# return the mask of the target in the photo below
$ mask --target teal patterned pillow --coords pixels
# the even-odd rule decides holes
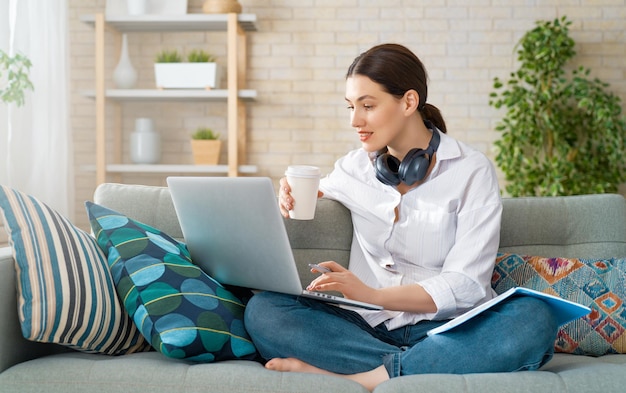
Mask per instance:
[[[158,230],[129,218],[121,214],[90,202],[86,202],[90,222],[99,245],[108,256],[108,261],[118,293],[126,309],[141,332],[156,350],[169,357],[199,362],[208,362],[233,359],[254,359],[256,351],[243,325],[244,304],[230,292],[192,263],[186,246]]]
[[[593,310],[590,314],[566,324],[560,328],[555,345],[555,351],[574,354],[598,356],[614,353],[626,353],[626,258],[599,259],[595,260],[567,258],[549,258],[508,254],[498,254],[492,280],[492,286],[499,294],[514,286],[526,287],[547,293],[588,306]]]
[[[23,336],[28,340],[62,345],[84,352],[117,355],[141,351],[150,348],[131,320],[118,299],[105,257],[93,238],[86,232],[76,227],[66,218],[36,198],[5,186],[0,186],[0,216],[4,217],[5,227],[8,232],[15,262],[18,296],[17,310]]]

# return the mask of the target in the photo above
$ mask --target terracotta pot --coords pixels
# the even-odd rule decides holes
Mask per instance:
[[[205,0],[203,7],[203,12],[211,14],[212,13],[241,13],[242,7],[237,0]]]
[[[217,165],[219,161],[222,140],[191,140],[192,151],[195,165]]]

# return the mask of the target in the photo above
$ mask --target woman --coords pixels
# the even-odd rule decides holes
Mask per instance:
[[[494,168],[485,156],[446,134],[446,126],[438,109],[427,102],[426,72],[420,60],[405,47],[393,43],[374,47],[356,58],[348,71],[346,81],[346,102],[362,147],[338,160],[332,173],[321,181],[319,194],[339,201],[351,210],[354,232],[349,271],[331,260],[320,264],[332,271],[322,274],[309,285],[308,290],[341,292],[345,297],[383,306],[385,311],[348,310],[317,301],[268,292],[255,295],[247,306],[245,320],[247,329],[270,370],[336,374],[357,381],[370,390],[391,377],[424,373],[479,373],[537,369],[551,358],[557,327],[546,305],[539,300],[523,297],[504,302],[456,329],[434,336],[426,336],[427,331],[494,297],[490,282],[499,242],[500,221],[502,208]],[[286,216],[295,203],[286,180],[281,178],[280,201],[281,213]]]

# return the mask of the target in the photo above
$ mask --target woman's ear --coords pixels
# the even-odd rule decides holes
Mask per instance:
[[[409,114],[411,114],[416,111],[419,104],[419,94],[413,89],[409,89],[411,90],[406,91],[403,98],[404,99],[405,107],[405,111]]]

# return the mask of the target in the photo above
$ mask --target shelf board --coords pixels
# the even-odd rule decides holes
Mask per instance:
[[[105,92],[105,97],[118,101],[227,101],[228,97],[228,90],[224,89],[203,90],[179,89],[107,89]],[[245,101],[252,101],[256,99],[257,95],[256,90],[243,89],[238,91],[238,97]],[[81,92],[82,95],[89,98],[95,98],[95,90],[86,90]]]
[[[217,174],[219,173],[224,174],[228,173],[228,165],[169,165],[157,164],[153,165],[141,164],[111,164],[107,166],[107,171],[114,173],[194,173],[199,174],[206,173]],[[254,165],[239,165],[239,173],[256,173],[258,168]]]
[[[115,16],[107,16],[105,19],[106,23],[121,32],[177,32],[200,31],[227,31],[227,26],[228,14],[187,14],[183,15],[151,15],[129,16],[125,15]],[[256,31],[256,21],[257,19],[255,14],[238,14],[237,18],[240,25],[245,31]],[[93,26],[95,23],[95,15],[83,15],[79,18],[82,22]]]
[[[159,174],[176,173],[203,174],[228,174],[228,165],[176,165],[154,164],[110,164],[106,166],[107,173],[161,173]],[[239,173],[246,174],[253,174],[258,172],[257,165],[241,165],[238,167]],[[86,165],[81,168],[86,171],[95,171],[95,165]]]

